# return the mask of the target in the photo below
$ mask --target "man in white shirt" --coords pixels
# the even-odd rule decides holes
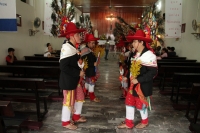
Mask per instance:
[[[47,47],[45,53],[44,52],[44,57],[54,57],[56,56],[51,54],[53,51],[53,49],[50,43],[47,43]]]

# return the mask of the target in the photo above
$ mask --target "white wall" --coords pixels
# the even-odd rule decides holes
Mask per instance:
[[[174,46],[178,55],[183,57],[187,57],[189,59],[197,59],[200,63],[200,54],[199,56],[200,48],[200,39],[197,40],[191,33],[192,33],[196,32],[192,29],[192,20],[195,19],[198,21],[196,22],[200,22],[200,9],[198,9],[198,4],[199,0],[183,0],[182,14],[182,23],[186,23],[185,33],[182,33],[182,36],[177,42],[175,38],[166,38],[165,41],[165,45],[168,46]],[[162,4],[162,13],[166,12],[165,11],[165,0],[161,0]],[[197,14],[198,11],[198,18],[196,18]]]
[[[63,42],[64,38],[56,38],[48,36],[47,36],[43,34],[42,25],[41,25],[39,29],[40,31],[34,36],[29,36],[29,34],[28,30],[32,28],[32,24],[31,21],[33,21],[35,17],[39,17],[43,22],[44,18],[44,1],[42,0],[34,0],[32,3],[36,6],[32,6],[28,4],[21,2],[21,0],[16,0],[16,12],[22,16],[22,27],[17,27],[18,31],[14,33],[10,32],[0,32],[0,48],[1,46],[0,53],[0,65],[6,64],[5,59],[7,55],[7,49],[12,46],[15,50],[15,54],[19,61],[20,60],[24,60],[24,56],[31,56],[35,54],[42,54],[44,51],[46,43],[50,42],[52,45],[54,49],[60,49]],[[36,7],[35,9],[33,8]]]

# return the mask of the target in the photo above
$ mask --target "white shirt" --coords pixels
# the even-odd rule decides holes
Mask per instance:
[[[44,57],[48,57],[49,54],[51,57],[51,53],[50,52],[46,52],[44,55]]]

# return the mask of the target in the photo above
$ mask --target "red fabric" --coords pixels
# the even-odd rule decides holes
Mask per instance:
[[[70,124],[70,121],[65,121],[67,122],[62,121],[62,126],[66,126]]]
[[[6,58],[7,63],[8,61],[9,63],[11,59],[8,55]]]
[[[133,120],[126,119],[125,122],[126,124],[129,128],[133,128],[134,126]]]
[[[99,38],[95,38],[93,34],[86,34],[85,38],[85,42],[95,41],[99,40]]]
[[[141,102],[146,105],[147,108],[149,106],[147,101],[146,100],[145,96],[144,96],[140,86],[140,84],[139,82],[135,88],[135,90],[138,95]]]
[[[119,77],[120,82],[121,81],[122,81],[123,76],[121,74]]]
[[[76,90],[75,91],[75,99],[78,101],[84,101],[85,97],[82,86],[81,87],[81,83],[80,82],[77,86]]]
[[[100,76],[100,73],[98,69],[97,68],[95,79],[96,82],[97,80]]]
[[[75,114],[73,114],[72,119],[74,121],[76,121],[80,119],[80,113],[79,115]]]
[[[85,29],[78,29],[74,23],[73,22],[69,22],[67,17],[63,17],[62,19],[62,23],[61,23],[60,27],[59,31],[60,29],[60,33],[59,37],[64,37],[69,38],[69,34],[73,34],[78,33],[85,31]]]
[[[139,97],[134,97],[130,92],[130,90],[128,90],[125,102],[126,105],[131,106],[135,106],[136,108],[141,110],[143,106],[143,104]]]
[[[126,39],[131,40],[141,40],[146,42],[150,42],[148,43],[152,42],[152,39],[146,37],[146,36],[143,30],[137,30],[135,34],[132,36],[126,36]]]
[[[6,62],[10,62],[11,61],[11,57],[12,56],[8,55],[6,57]],[[14,61],[18,60],[17,59],[15,55],[14,57]]]
[[[86,94],[87,97],[88,93],[88,91],[89,90],[85,89],[86,91],[85,95]]]
[[[127,96],[127,92],[124,88],[123,90],[123,96],[126,97]]]
[[[75,45],[76,49],[78,49],[79,45],[77,42]]]
[[[90,100],[93,101],[96,97],[94,93],[95,92],[89,92]]]
[[[89,95],[88,94],[88,90],[85,88],[83,89],[84,91],[85,96]]]
[[[125,44],[123,40],[120,40],[119,43],[116,44],[117,47],[123,47]]]
[[[143,124],[148,124],[148,118],[147,118],[143,120],[140,122]]]

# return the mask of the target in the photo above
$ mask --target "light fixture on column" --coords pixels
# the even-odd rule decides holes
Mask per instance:
[[[117,17],[112,14],[108,15],[110,16],[106,16],[106,20],[110,21],[110,30],[112,30],[112,21]]]

